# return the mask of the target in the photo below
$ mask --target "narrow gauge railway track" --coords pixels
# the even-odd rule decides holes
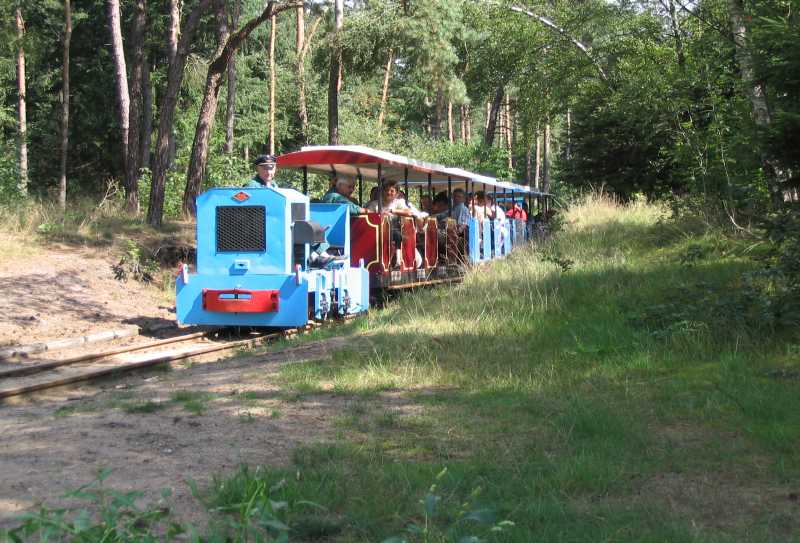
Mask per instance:
[[[121,374],[202,355],[255,347],[311,329],[310,325],[302,329],[293,329],[270,333],[262,333],[240,340],[209,342],[214,331],[197,332],[151,342],[91,353],[64,359],[4,367],[9,364],[0,364],[0,405],[9,398],[27,395],[36,392],[80,382]],[[181,348],[168,350],[151,350],[174,344],[183,344]],[[130,356],[138,351],[140,356]]]

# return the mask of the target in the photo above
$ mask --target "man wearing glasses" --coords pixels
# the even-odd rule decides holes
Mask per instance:
[[[275,157],[271,155],[260,155],[253,161],[256,169],[256,174],[253,178],[249,180],[245,186],[247,188],[254,188],[277,187],[277,186],[273,181],[277,166]]]

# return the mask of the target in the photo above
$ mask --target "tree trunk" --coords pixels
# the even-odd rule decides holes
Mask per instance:
[[[21,8],[17,7],[15,13],[17,37],[18,41],[17,58],[18,111],[18,165],[19,171],[18,190],[21,195],[26,196],[28,192],[27,126],[26,113],[26,81],[24,43],[24,23]]]
[[[174,57],[168,68],[167,87],[160,106],[159,126],[155,149],[150,196],[147,218],[148,224],[159,227],[162,223],[166,175],[171,161],[170,150],[170,138],[173,128],[175,110],[190,46],[194,39],[194,35],[201,18],[210,5],[211,0],[200,0],[189,15],[184,29],[178,41]],[[176,5],[178,0],[171,0],[171,5]]]
[[[304,66],[304,56],[303,52],[305,39],[305,8],[303,4],[296,6],[296,74],[298,86],[298,106],[299,138],[303,145],[307,142],[307,109],[305,95]]]
[[[385,115],[385,110],[387,105],[389,84],[391,75],[391,70],[394,58],[394,52],[393,48],[390,48],[388,54],[388,58],[385,71],[382,90],[382,95],[380,105],[380,109],[378,121],[378,129],[381,130]]]
[[[454,143],[454,138],[453,115],[453,107],[452,102],[448,100],[447,111],[448,136],[449,143]]]
[[[322,17],[318,15],[312,24],[307,39],[299,37],[297,38],[298,54],[297,66],[299,94],[299,117],[301,130],[300,139],[304,145],[308,142],[309,125],[305,85],[305,58],[314,35],[322,22]],[[300,20],[302,8],[298,8],[298,33],[303,26]]]
[[[541,161],[542,155],[541,150],[541,136],[540,131],[538,123],[535,134],[536,139],[535,148],[535,160],[534,183],[535,190],[539,190],[541,183]]]
[[[548,118],[546,122],[544,132],[543,154],[542,167],[542,191],[546,193],[550,192],[550,173],[551,129]]]
[[[555,31],[564,36],[580,50],[584,53],[595,66],[603,80],[607,80],[607,75],[598,61],[591,53],[589,48],[584,44],[569,34],[564,28],[560,27],[547,17],[541,16],[522,7],[516,6],[510,6],[509,9],[515,12],[524,14],[538,21],[547,27]]]
[[[459,135],[461,143],[467,143],[466,132],[466,105],[461,105],[459,113],[460,123],[460,128]]]
[[[244,26],[228,37],[224,47],[218,48],[217,52],[209,67],[203,101],[198,119],[187,177],[187,182],[184,194],[183,205],[183,212],[190,215],[193,211],[193,202],[199,191],[203,173],[207,162],[209,141],[212,129],[222,77],[231,59],[241,45],[249,36],[253,30],[278,13],[286,9],[296,7],[292,4],[275,7],[274,2],[269,2],[264,10],[259,16],[248,21]],[[245,149],[246,154],[250,151]]]
[[[533,177],[532,150],[532,146],[529,140],[526,144],[526,152],[525,156],[526,160],[525,179],[526,185],[530,187],[532,184]]]
[[[677,15],[674,0],[667,0],[668,4],[667,6],[669,14],[671,26],[675,43],[677,62],[681,72],[685,71],[685,57],[679,21]]]
[[[169,0],[169,7],[170,15],[168,33],[168,46],[167,53],[169,65],[173,63],[177,56],[180,31],[181,9],[181,0]],[[168,146],[167,169],[171,168],[176,154],[176,135],[172,126],[168,138]]]
[[[505,117],[506,129],[505,133],[506,139],[506,146],[508,150],[508,167],[511,172],[514,168],[513,159],[513,120],[510,103],[510,97],[506,96],[505,109]]]
[[[226,136],[224,150],[225,154],[232,154],[234,149],[235,108],[236,96],[236,55],[234,54],[231,59],[227,69],[227,87],[226,110]],[[241,4],[240,0],[234,0],[233,11],[231,21],[231,27],[234,29],[238,28],[240,14]]]
[[[504,94],[504,86],[500,85],[497,89],[494,98],[488,111],[488,115],[485,135],[484,138],[484,144],[488,147],[493,145],[497,124],[498,113],[501,107]]]
[[[742,0],[729,0],[730,18],[737,59],[740,67],[741,79],[751,104],[755,124],[762,129],[770,125],[771,117],[767,100],[765,83],[756,79],[755,61],[747,42],[747,29],[745,23],[744,8]],[[760,146],[760,154],[762,166],[774,205],[780,205],[783,200],[783,195],[779,185],[777,172],[766,150],[766,145],[762,142]]]
[[[65,21],[63,41],[63,66],[62,70],[63,84],[61,96],[62,107],[61,126],[61,145],[60,168],[59,193],[59,205],[62,211],[66,211],[66,195],[67,185],[66,170],[69,136],[69,113],[70,91],[69,66],[70,58],[70,46],[72,29],[70,0],[64,0],[64,13]]]
[[[568,107],[566,116],[567,132],[567,138],[565,156],[567,160],[571,160],[571,128],[572,120],[571,111]]]
[[[497,126],[500,133],[500,140],[499,147],[505,147],[506,141],[506,132],[505,109],[505,99],[501,104],[500,110],[498,111],[497,122]]]
[[[197,122],[182,204],[182,215],[187,218],[195,215],[195,198],[199,194],[207,161],[208,145],[218,105],[218,101],[223,75],[227,71],[227,66],[225,69],[213,72],[209,67],[202,103]],[[214,59],[219,58],[230,35],[224,1],[217,0],[215,5],[217,25],[217,48],[214,54]],[[235,52],[232,52],[231,58],[235,57]]]
[[[125,57],[124,53],[120,21],[120,7],[119,0],[107,0],[107,12],[111,34],[112,55],[114,63],[118,111],[118,120],[120,127],[121,155],[123,159],[123,168],[127,172],[125,165],[128,155],[129,125],[129,117],[130,101]]]
[[[143,64],[142,85],[143,101],[142,128],[140,140],[140,165],[149,169],[152,167],[150,159],[150,151],[152,140],[153,98],[152,85],[150,75],[150,68],[149,59],[145,59]]]
[[[143,74],[145,61],[144,54],[144,44],[146,20],[146,0],[136,0],[136,8],[131,31],[130,41],[132,52],[128,143],[125,177],[126,205],[129,212],[138,214],[140,209],[139,202],[139,189],[138,185],[141,165],[141,140],[143,136],[143,99],[142,95],[143,85]]]
[[[465,143],[470,143],[472,139],[471,134],[471,109],[469,104],[465,104],[465,120],[466,136]]]
[[[275,98],[276,76],[275,46],[277,23],[277,18],[273,15],[271,19],[269,46],[269,72],[270,76],[269,89],[269,119],[268,150],[270,155],[275,155],[275,114],[276,96]]]
[[[742,0],[729,0],[730,17],[737,58],[740,66],[742,80],[745,86],[747,94],[752,106],[754,119],[757,125],[766,127],[770,122],[770,114],[766,98],[765,88],[762,82],[756,81],[755,70],[755,63],[747,43],[747,31],[744,21],[744,9]]]
[[[343,0],[333,0],[334,4],[334,33],[333,48],[331,55],[328,95],[328,121],[329,143],[332,145],[338,145],[338,97],[340,85],[341,69],[341,31],[343,24]]]
[[[441,138],[442,134],[442,127],[445,115],[445,107],[444,94],[442,88],[437,88],[434,106],[434,119],[432,125],[432,138],[437,140]]]

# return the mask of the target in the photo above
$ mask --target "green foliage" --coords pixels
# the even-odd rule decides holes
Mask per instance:
[[[123,250],[122,256],[119,262],[111,266],[116,279],[120,281],[126,281],[129,279],[145,283],[152,283],[159,270],[158,263],[149,252],[134,240],[126,240]]]
[[[289,502],[279,497],[286,484],[285,480],[270,482],[269,478],[270,474],[258,468],[252,472],[247,466],[240,466],[236,473],[227,478],[215,477],[208,492],[201,494],[196,486],[192,485],[193,494],[206,505],[210,512],[216,515],[218,520],[211,526],[213,530],[226,541],[289,542],[289,526],[285,523],[290,507]]]
[[[761,223],[766,235],[767,243],[766,250],[757,257],[763,267],[746,277],[746,284],[759,298],[765,307],[765,312],[769,322],[775,326],[785,330],[795,329],[800,323],[800,220],[795,209],[789,208],[766,215]]]
[[[111,543],[173,541],[186,533],[184,527],[172,521],[167,508],[140,508],[135,501],[144,495],[138,491],[122,492],[105,488],[104,481],[111,474],[111,470],[105,469],[100,471],[96,480],[76,490],[68,492],[65,497],[77,499],[86,503],[86,507],[69,509],[65,508],[50,509],[43,507],[36,512],[23,515],[18,526],[8,531],[5,535],[8,540],[15,543],[30,541],[51,541],[92,542],[103,541]],[[171,496],[166,490],[161,496],[166,499]]]
[[[471,491],[466,501],[459,503],[452,496],[443,496],[439,488],[442,480],[448,472],[446,467],[436,475],[436,481],[429,488],[427,493],[419,501],[422,517],[421,522],[414,519],[405,527],[408,537],[394,536],[383,541],[383,543],[407,543],[412,540],[427,543],[442,541],[457,541],[461,543],[481,543],[487,540],[470,533],[477,529],[496,536],[507,528],[513,527],[514,523],[508,520],[498,521],[496,512],[488,508],[475,508],[475,502],[480,496],[482,489],[477,487]],[[448,497],[454,500],[454,504],[447,503]],[[454,513],[446,509],[455,509]]]
[[[180,405],[187,411],[195,415],[203,415],[207,409],[207,403],[213,399],[213,395],[205,392],[183,390],[174,392],[171,397],[171,401]]]

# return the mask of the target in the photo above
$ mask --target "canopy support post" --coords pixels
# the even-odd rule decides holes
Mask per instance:
[[[381,176],[382,178],[382,167],[381,163],[378,163],[377,168],[378,195],[378,212],[381,213],[383,208],[382,200],[383,194],[382,181]]]
[[[409,204],[409,199],[408,178],[408,167],[404,168],[404,191],[405,197],[404,199],[407,207]]]
[[[428,195],[431,200],[431,206],[432,204],[433,199],[432,182],[432,174],[428,172],[427,181]]]
[[[452,217],[452,181],[451,176],[448,176],[448,183],[447,187],[448,195],[448,217]],[[430,176],[429,178],[429,183],[430,181]]]
[[[303,174],[302,191],[304,195],[307,195],[308,191],[308,170],[307,166],[303,166]]]

